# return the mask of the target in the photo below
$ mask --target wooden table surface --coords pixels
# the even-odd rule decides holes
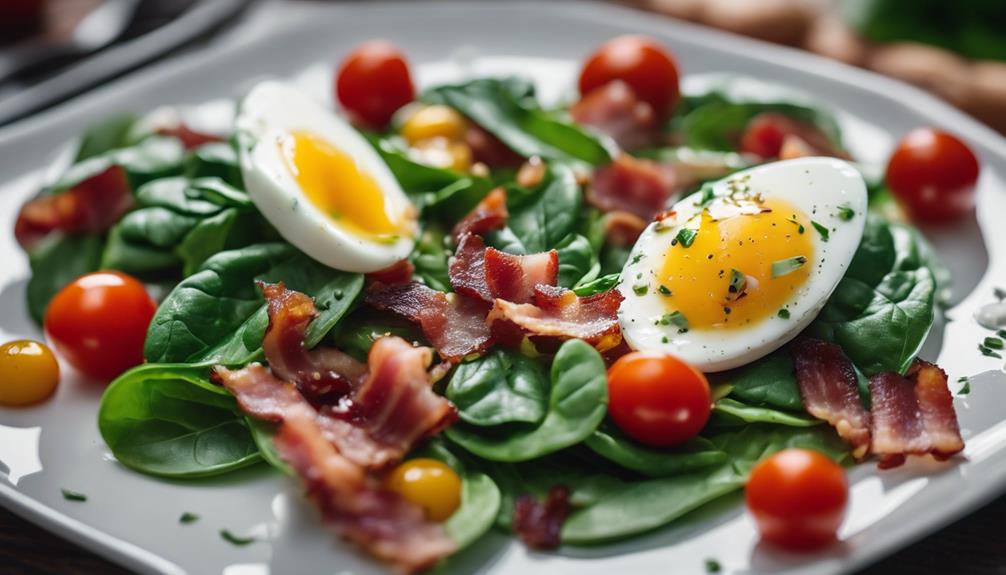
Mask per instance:
[[[860,572],[859,575],[1006,575],[1006,495],[969,516]],[[0,508],[0,575],[88,575],[92,574],[113,575],[128,574],[127,570],[120,568],[69,542],[47,532]]]

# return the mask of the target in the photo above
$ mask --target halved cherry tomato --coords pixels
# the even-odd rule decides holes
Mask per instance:
[[[648,445],[666,447],[682,444],[699,433],[709,418],[711,407],[710,389],[706,377],[698,370],[681,360],[668,354],[644,352],[632,352],[618,359],[608,371],[609,404],[608,411],[617,426],[633,439]]]
[[[753,469],[746,488],[746,498],[748,507],[754,517],[764,541],[791,550],[810,550],[822,547],[836,540],[836,535],[844,516],[848,498],[848,485],[843,469],[827,457],[817,452],[805,449],[790,448],[779,452],[760,462]]]
[[[379,129],[386,126],[396,111],[414,99],[415,90],[408,64],[404,56],[397,47],[387,41],[370,41],[360,45],[340,64],[336,79],[336,94],[339,101],[350,114],[372,128]]]
[[[459,508],[461,500],[461,481],[457,473],[448,465],[438,460],[429,458],[418,458],[404,462],[390,472],[384,482],[385,488],[398,494],[422,508],[428,519],[435,521],[445,521]]]
[[[658,118],[665,118],[672,112],[680,97],[678,65],[666,48],[655,40],[644,36],[627,35],[614,38],[605,43],[586,60],[579,79],[579,89],[582,96],[615,80],[621,80],[632,89],[636,96],[650,105]]]
[[[51,350],[44,344],[30,340],[16,340],[0,345],[0,405],[22,406],[38,402],[50,396],[55,390],[59,381],[59,365]]]
[[[947,222],[966,214],[973,208],[975,187],[978,179],[980,168],[976,155],[965,143],[948,133],[928,128],[921,128],[912,131],[900,141],[889,161],[886,174],[887,185],[914,221],[933,223]]]
[[[81,372],[96,379],[109,380],[143,361],[143,348],[148,327],[156,309],[156,303],[149,295],[141,282],[123,273],[110,271],[87,274],[65,286],[51,301],[46,312],[44,326],[47,337],[60,355]]]

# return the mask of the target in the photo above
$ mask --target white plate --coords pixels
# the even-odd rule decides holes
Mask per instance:
[[[948,314],[954,321],[934,331],[926,349],[952,376],[973,375],[971,395],[957,402],[968,445],[963,457],[951,464],[914,464],[881,474],[868,464],[854,470],[850,515],[842,533],[846,544],[822,556],[784,556],[758,547],[753,525],[734,498],[683,527],[672,527],[613,546],[533,554],[499,534],[487,537],[454,563],[455,571],[503,573],[668,573],[703,573],[705,558],[717,558],[729,573],[835,573],[859,567],[936,528],[998,494],[1006,483],[1006,424],[1001,422],[1006,392],[1002,361],[982,357],[975,347],[983,333],[970,318],[975,309],[992,298],[992,286],[1006,286],[1006,185],[1006,141],[989,129],[918,90],[863,72],[787,49],[774,47],[620,8],[596,4],[368,4],[300,7],[285,13],[273,9],[267,32],[156,66],[0,133],[0,230],[11,230],[18,205],[36,189],[60,148],[90,122],[120,110],[146,111],[158,105],[237,95],[255,78],[267,75],[294,76],[321,95],[329,92],[332,62],[356,43],[377,36],[395,40],[418,66],[423,83],[470,73],[531,73],[552,99],[570,88],[580,59],[606,37],[629,32],[652,34],[668,43],[689,75],[716,71],[739,72],[801,88],[837,109],[854,152],[863,160],[882,163],[897,136],[918,125],[935,125],[964,136],[983,158],[977,223],[929,235],[953,271],[958,303]],[[130,472],[114,462],[96,430],[95,413],[101,389],[77,380],[68,370],[55,398],[35,408],[0,411],[0,504],[119,563],[143,572],[249,574],[385,572],[326,533],[295,485],[262,467],[196,483],[159,480]],[[0,340],[40,335],[24,309],[24,289],[29,267],[8,231],[0,239]],[[222,541],[217,532],[225,527],[239,534],[254,534],[266,540],[240,549]],[[88,494],[85,504],[63,500],[59,489],[64,487]],[[177,519],[184,510],[200,514],[201,521],[183,527]]]

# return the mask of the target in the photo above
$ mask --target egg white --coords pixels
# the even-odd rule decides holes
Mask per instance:
[[[815,318],[844,275],[862,238],[867,210],[866,186],[860,173],[851,165],[841,160],[815,157],[776,162],[738,172],[711,185],[716,198],[725,197],[741,182],[754,194],[761,194],[765,199],[779,198],[802,211],[804,215],[828,228],[829,236],[826,243],[814,229],[807,229],[814,246],[811,274],[784,306],[790,314],[786,320],[774,314],[743,327],[690,329],[680,334],[677,325],[659,325],[658,319],[669,311],[666,297],[658,293],[655,278],[680,228],[691,218],[701,212],[702,192],[688,196],[673,206],[676,216],[669,221],[651,223],[639,237],[620,276],[619,289],[624,298],[618,313],[623,336],[632,349],[670,352],[705,372],[716,372],[747,364],[774,351],[792,339]],[[716,209],[730,210],[730,206],[713,201],[710,208],[712,217],[724,217],[728,214],[715,214]],[[847,222],[839,217],[840,207],[850,207],[854,215]],[[637,294],[635,288],[644,281],[649,287],[644,294]]]
[[[320,263],[339,270],[364,273],[379,271],[409,256],[414,246],[413,238],[403,235],[386,242],[371,240],[348,231],[318,208],[307,198],[291,171],[279,145],[294,132],[310,132],[352,157],[360,169],[376,181],[383,194],[387,208],[396,213],[416,213],[414,208],[390,170],[370,144],[345,121],[291,85],[276,81],[264,81],[255,86],[242,101],[236,122],[241,151],[240,162],[245,185],[250,197],[262,214],[286,240]]]

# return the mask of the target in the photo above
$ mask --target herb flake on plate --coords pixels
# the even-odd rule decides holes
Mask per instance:
[[[86,502],[88,498],[85,494],[75,491],[68,489],[64,488],[60,490],[64,499],[70,501],[82,502]]]

